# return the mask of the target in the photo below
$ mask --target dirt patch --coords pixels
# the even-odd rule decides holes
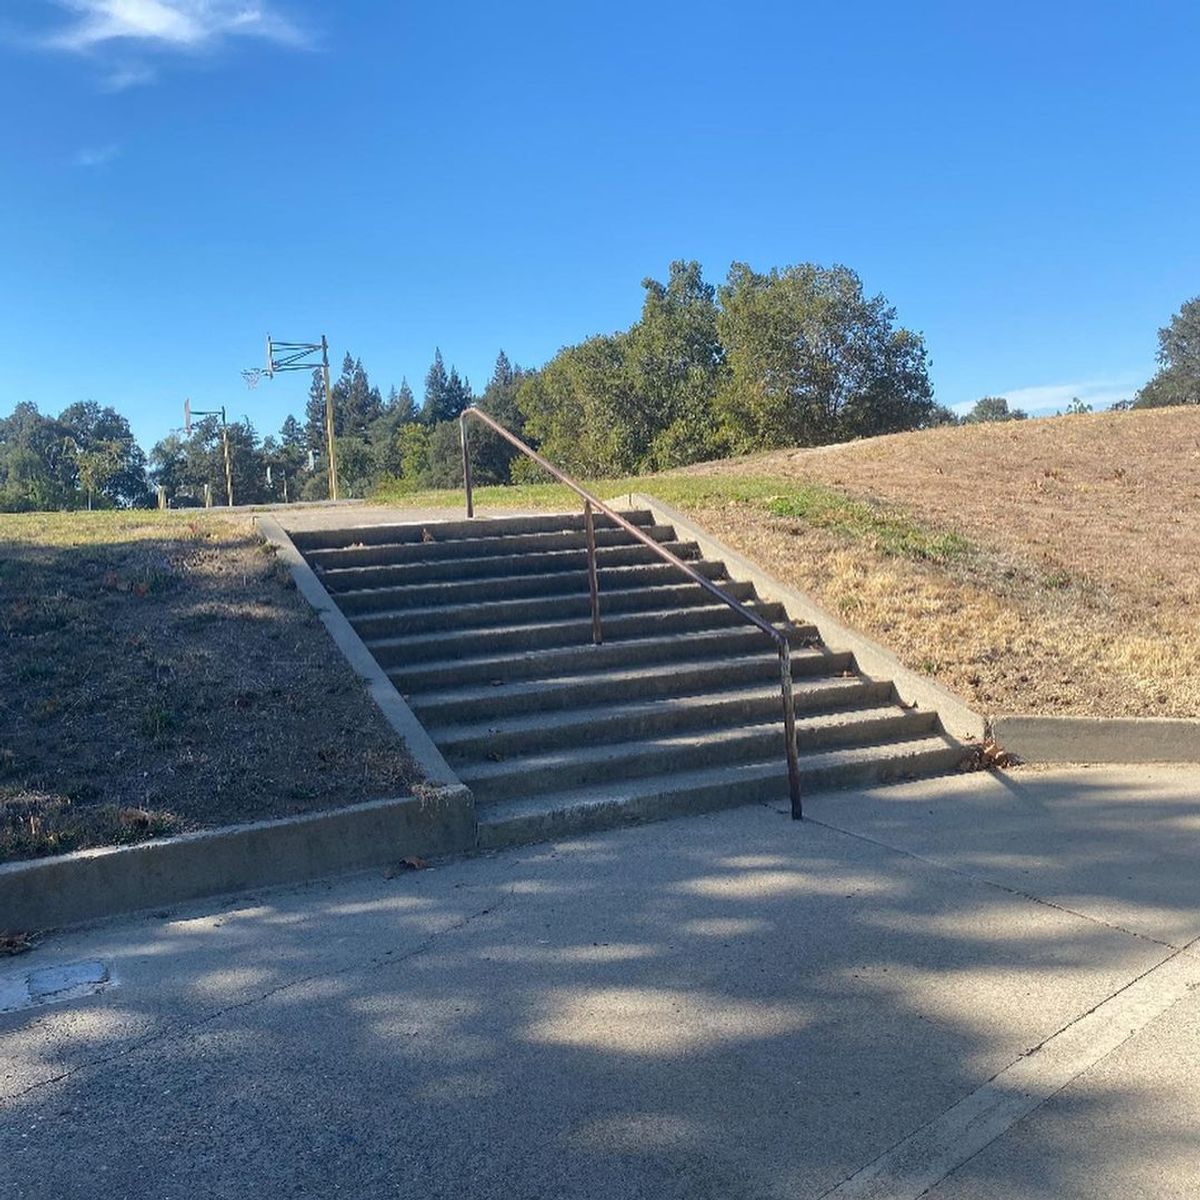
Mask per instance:
[[[421,775],[270,550],[245,520],[165,514],[74,513],[0,518],[0,861],[312,811],[405,793]]]
[[[1139,413],[1110,413],[903,434],[812,451],[788,451],[694,467],[675,476],[771,480],[781,501],[678,502],[713,532],[885,644],[910,666],[933,675],[984,711],[1143,716],[1196,716],[1200,708],[1200,410],[1177,409]],[[931,543],[950,537],[953,554],[912,555],[850,525],[788,514],[788,495],[815,484],[882,507],[893,524],[901,513]]]

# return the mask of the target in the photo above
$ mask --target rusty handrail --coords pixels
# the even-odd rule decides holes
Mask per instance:
[[[796,732],[790,644],[785,633],[724,592],[705,576],[663,546],[550,463],[542,456],[479,408],[471,405],[459,415],[467,518],[475,517],[467,425],[467,417],[477,419],[512,445],[559,482],[577,494],[583,500],[594,644],[600,644],[602,640],[593,510],[598,509],[617,525],[772,639],[776,645],[779,658],[786,755],[792,818],[801,820],[802,808]]]

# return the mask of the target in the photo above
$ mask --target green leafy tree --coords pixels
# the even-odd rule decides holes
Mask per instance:
[[[642,403],[633,392],[626,367],[626,335],[601,335],[560,351],[549,363],[518,386],[517,401],[525,417],[525,428],[548,458],[577,474],[600,476],[628,473],[635,469],[645,452],[647,422]]]
[[[1160,369],[1136,395],[1132,407],[1142,408],[1200,404],[1200,295],[1184,303],[1168,325],[1158,331],[1159,348],[1156,356]]]
[[[672,261],[666,284],[647,278],[642,285],[645,290],[641,319],[631,328],[626,338],[625,359],[631,395],[636,397],[640,436],[648,448],[639,467],[657,469],[680,465],[716,455],[719,442],[714,404],[724,369],[724,349],[718,336],[715,288],[703,280],[700,264],[694,261]]]
[[[1006,398],[989,396],[980,398],[963,418],[963,422],[968,424],[1020,420],[1027,420],[1027,414],[1021,409],[1010,408]]]
[[[895,311],[882,296],[865,297],[858,275],[844,266],[825,268],[808,263],[760,274],[744,264],[735,262],[719,295],[718,330],[730,370],[718,399],[723,435],[733,450],[748,451],[791,445],[811,445],[925,426],[937,420],[923,338],[895,324]]]

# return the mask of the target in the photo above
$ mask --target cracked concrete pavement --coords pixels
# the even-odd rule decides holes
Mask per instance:
[[[47,937],[32,953],[0,962],[0,979],[48,965],[100,960],[112,984],[98,995],[0,1015],[0,1197],[72,1200],[77,1197],[709,1197],[934,1196],[941,1200],[1036,1200],[1194,1197],[1200,1190],[1200,871],[1200,773],[1193,769],[1103,769],[975,775],[810,798],[803,825],[762,805],[398,873],[377,873],[201,904]]]

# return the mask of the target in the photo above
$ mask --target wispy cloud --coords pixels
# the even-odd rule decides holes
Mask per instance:
[[[113,161],[120,153],[120,147],[114,143],[102,146],[84,148],[77,153],[73,160],[75,166],[86,168],[92,168],[101,167]]]
[[[1022,409],[1034,415],[1044,415],[1062,410],[1076,397],[1098,410],[1106,408],[1120,400],[1130,398],[1145,381],[1145,376],[1128,374],[1114,378],[1029,386],[1007,389],[993,389],[986,394],[1005,397],[1011,407]],[[952,409],[961,414],[970,411],[976,401],[971,400],[955,404]]]
[[[128,64],[113,69],[101,80],[101,86],[104,91],[115,93],[152,83],[157,79],[157,72],[147,64]]]
[[[66,24],[44,36],[42,44],[51,49],[74,52],[96,51],[112,45],[137,45],[149,49],[196,51],[212,48],[234,37],[256,38],[296,47],[309,45],[307,33],[268,0],[57,0],[59,7],[73,14]]]

